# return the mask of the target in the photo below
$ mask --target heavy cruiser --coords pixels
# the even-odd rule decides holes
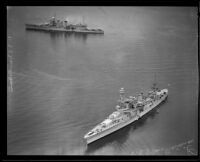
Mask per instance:
[[[125,126],[135,121],[136,121],[153,109],[168,97],[168,90],[166,89],[159,90],[156,86],[156,84],[153,84],[152,90],[148,92],[146,96],[141,93],[138,96],[134,97],[133,96],[125,97],[125,91],[122,87],[119,91],[120,95],[120,99],[118,100],[118,104],[116,107],[116,111],[109,115],[106,119],[96,126],[84,136],[84,137],[88,144],[97,140],[105,136],[110,134],[115,131],[116,131]]]
[[[53,17],[49,20],[50,21],[45,23],[39,24],[24,24],[26,25],[26,29],[29,30],[47,31],[62,32],[79,33],[87,33],[100,34],[104,34],[104,31],[100,29],[88,29],[86,24],[82,23],[76,24],[71,24],[66,20],[61,20],[57,19],[54,17]]]

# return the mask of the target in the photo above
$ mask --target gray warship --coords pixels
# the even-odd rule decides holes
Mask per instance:
[[[163,89],[161,90],[157,88],[156,83],[154,83],[151,90],[150,90],[146,96],[142,93],[135,97],[131,96],[127,97],[125,97],[125,91],[122,87],[119,91],[120,95],[120,99],[118,100],[118,104],[116,107],[116,111],[115,111],[99,124],[97,125],[84,136],[85,141],[86,140],[87,144],[89,144],[122,128],[131,123],[138,120],[157,106],[162,102],[165,101],[168,95],[168,89]]]
[[[69,23],[67,20],[60,20],[55,18],[55,16],[48,20],[50,21],[45,23],[39,24],[25,24],[26,29],[29,30],[47,31],[52,32],[62,32],[79,33],[87,33],[100,34],[104,34],[104,31],[101,29],[88,29],[87,24],[84,23],[74,24]]]

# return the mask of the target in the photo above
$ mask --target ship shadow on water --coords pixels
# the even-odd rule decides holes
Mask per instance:
[[[115,142],[120,147],[124,143],[126,142],[128,138],[130,133],[135,133],[133,132],[139,128],[140,128],[146,124],[147,124],[147,120],[155,118],[158,113],[159,115],[159,108],[160,110],[164,102],[167,102],[167,100],[163,102],[154,109],[147,114],[145,115],[137,121],[134,122],[128,125],[123,128],[120,129],[115,132],[100,139],[87,145],[87,147],[84,153],[85,155],[89,155],[95,152],[100,149],[109,145],[110,145]]]
[[[26,29],[27,32],[32,33],[36,32],[38,33],[45,34],[49,34],[51,38],[52,39],[56,40],[58,38],[65,38],[66,40],[69,39],[73,38],[77,40],[83,40],[81,41],[86,42],[89,36],[90,37],[102,37],[103,35],[104,34],[90,33],[80,33],[70,32],[54,31],[45,31],[45,30],[43,31],[31,29]]]

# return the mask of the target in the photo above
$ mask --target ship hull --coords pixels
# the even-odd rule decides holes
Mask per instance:
[[[144,107],[144,111],[137,115],[131,119],[125,122],[123,122],[104,131],[96,135],[86,138],[85,137],[87,144],[89,144],[95,141],[116,131],[132,123],[135,121],[136,121],[145,115],[157,106],[162,102],[166,100],[167,96],[167,94],[161,99],[156,101],[150,106],[149,104],[145,106]]]
[[[67,32],[74,33],[72,32],[77,33],[87,33],[100,34],[104,34],[104,31],[92,30],[78,30],[74,29],[74,30],[62,28],[50,27],[44,27],[30,24],[26,24],[26,29],[29,30],[35,30],[42,31],[57,32]]]

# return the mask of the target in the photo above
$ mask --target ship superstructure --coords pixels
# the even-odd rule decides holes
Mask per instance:
[[[26,29],[32,30],[36,30],[51,31],[57,31],[68,32],[85,33],[89,33],[104,34],[104,31],[101,29],[88,29],[87,25],[84,23],[73,24],[69,23],[69,21],[65,19],[66,20],[61,20],[57,19],[54,17],[53,17],[49,20],[50,21],[45,23],[39,24],[24,24],[26,25]]]
[[[150,90],[146,96],[142,93],[134,97],[133,96],[125,97],[125,91],[122,87],[119,91],[120,95],[120,99],[118,100],[118,104],[116,107],[116,111],[115,111],[99,124],[95,126],[92,130],[87,133],[84,137],[88,144],[97,140],[113,132],[118,130],[123,127],[137,120],[150,111],[158,105],[167,98],[168,94],[168,90],[166,89],[160,90],[156,88],[156,84],[154,84],[151,91]]]

